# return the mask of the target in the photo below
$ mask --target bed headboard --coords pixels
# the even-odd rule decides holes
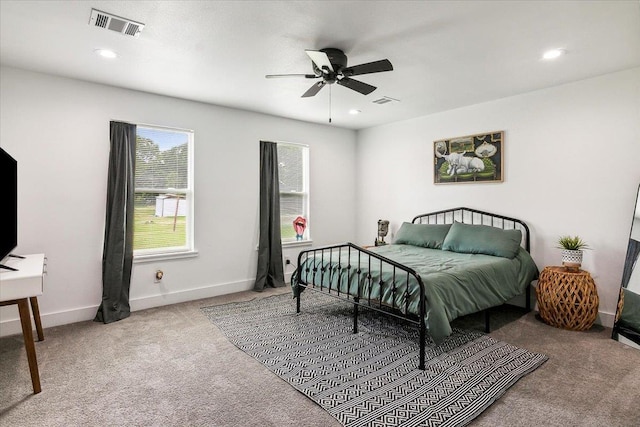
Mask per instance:
[[[522,234],[521,246],[530,253],[530,234],[528,226],[521,220],[491,213],[463,207],[458,207],[419,215],[413,218],[412,223],[423,224],[451,224],[454,222],[459,222],[469,224],[486,225],[506,230],[515,229],[521,230]]]

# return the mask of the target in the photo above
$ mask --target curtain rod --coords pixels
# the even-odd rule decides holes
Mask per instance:
[[[143,127],[150,127],[170,130],[181,131],[185,131],[195,133],[193,129],[189,129],[176,127],[167,126],[152,124],[142,123],[132,122],[127,120],[111,119],[111,121],[113,121],[125,123]]]
[[[292,142],[282,141],[278,141],[264,140],[265,139],[259,141],[278,143],[276,144],[279,144],[292,145],[305,147],[309,148],[309,146],[308,144]]]

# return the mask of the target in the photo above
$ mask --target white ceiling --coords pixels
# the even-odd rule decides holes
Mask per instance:
[[[0,62],[5,65],[106,84],[319,123],[328,123],[330,99],[334,126],[359,129],[465,106],[617,71],[640,66],[640,1],[622,1],[251,1],[0,1]],[[355,77],[379,88],[367,97],[335,84],[311,98],[300,97],[315,81],[302,79],[265,79],[265,74],[311,73],[311,63],[303,50],[332,47],[344,50],[351,66],[386,58],[392,62],[395,71]],[[145,27],[138,39],[88,25],[92,8],[144,23]],[[539,59],[548,48],[566,48],[567,54],[553,62]],[[93,53],[96,48],[109,48],[120,54],[116,60],[106,60]],[[385,95],[402,102],[378,105],[371,102]],[[347,114],[353,108],[363,111],[357,116]]]

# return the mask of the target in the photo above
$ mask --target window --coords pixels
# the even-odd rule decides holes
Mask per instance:
[[[193,132],[182,130],[138,125],[136,139],[135,201],[134,205],[134,256],[154,255],[165,255],[193,251]]]
[[[309,214],[308,151],[308,146],[286,143],[277,143],[280,201],[281,235],[283,244],[292,243],[298,241],[311,241],[308,224]],[[294,221],[303,222],[304,227],[294,227]],[[302,217],[302,221],[297,220]]]

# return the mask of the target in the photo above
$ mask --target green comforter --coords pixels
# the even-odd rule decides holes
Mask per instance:
[[[425,324],[432,339],[438,343],[452,333],[450,322],[458,317],[499,305],[515,296],[523,293],[532,280],[537,279],[538,269],[530,256],[522,247],[514,259],[477,254],[466,254],[406,245],[386,245],[371,250],[376,253],[415,270],[424,283],[426,299]],[[300,267],[302,272],[302,281],[309,286],[330,288],[351,295],[359,295],[361,299],[369,299],[400,310],[404,313],[419,314],[419,286],[414,277],[401,270],[384,263],[382,270],[380,260],[370,257],[364,252],[360,253],[352,249],[351,253],[345,248],[338,259],[337,252],[333,253],[330,260],[327,252],[322,257],[318,251],[315,257],[307,258]],[[292,283],[295,294],[299,291],[294,279]],[[316,266],[315,274],[312,267],[307,273],[306,266]],[[397,285],[394,297],[392,282]]]

